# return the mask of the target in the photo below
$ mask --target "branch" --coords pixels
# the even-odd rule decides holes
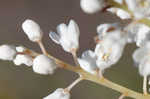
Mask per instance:
[[[112,83],[114,82],[108,80],[105,78],[99,78],[98,76],[90,74],[91,73],[86,72],[82,69],[78,67],[73,66],[66,63],[64,63],[64,62],[49,55],[49,56],[55,60],[57,64],[58,64],[62,67],[61,68],[77,73],[80,74],[83,78],[84,80],[88,80],[96,83],[100,85],[102,85],[106,87],[110,88],[121,93],[127,94],[126,95],[126,96],[137,99],[150,99],[150,95],[144,95],[135,91],[132,90],[124,87],[115,83]]]

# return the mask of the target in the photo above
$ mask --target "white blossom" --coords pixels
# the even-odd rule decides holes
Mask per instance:
[[[135,62],[136,63],[139,70],[140,75],[145,76],[146,76],[150,75],[150,65],[149,67],[150,63],[150,51],[149,53],[150,49],[150,42],[147,42],[145,45],[135,50],[133,54],[133,58]]]
[[[147,42],[145,45],[135,50],[132,56],[135,63],[139,65],[139,64],[144,57],[148,55],[149,55],[150,46],[150,42]]]
[[[5,60],[9,60],[9,61],[13,60],[16,55],[17,52],[16,51],[14,46],[10,45],[1,45],[0,48],[0,59]]]
[[[64,89],[60,88],[57,89],[52,93],[46,97],[42,98],[45,99],[70,99],[70,93],[65,91]]]
[[[42,39],[43,32],[42,31],[40,27],[35,21],[28,19],[24,21],[22,25],[22,28],[25,33],[31,41],[36,42]]]
[[[149,35],[150,37],[150,28],[147,26],[143,24],[134,24],[136,25],[130,25],[128,30],[127,28],[128,34],[128,41],[131,42],[136,42],[136,45],[140,47],[146,44],[146,41],[147,43],[150,39]]]
[[[45,75],[49,74],[53,74],[55,70],[57,67],[57,66],[53,60],[48,57],[44,55],[40,55],[36,57],[33,61],[33,71],[37,73]]]
[[[141,19],[142,18],[149,17],[150,13],[150,0],[126,0],[127,5],[130,11],[132,11],[133,14],[136,19]]]
[[[57,33],[53,32],[49,32],[51,33],[49,35],[52,40],[56,43],[61,45],[63,49],[67,52],[70,52],[75,49],[75,50],[79,48],[79,37],[80,33],[79,28],[75,21],[74,20],[70,20],[69,25],[68,23],[68,27],[67,25],[63,23],[59,25],[58,25],[57,29]]]
[[[15,65],[20,65],[24,64],[28,66],[32,66],[33,65],[33,61],[31,56],[27,55],[24,55],[18,54],[14,60],[13,61]]]
[[[119,32],[121,31],[115,31],[115,32],[108,34],[107,35],[101,42],[97,44],[95,50],[95,54],[96,54],[98,58],[96,62],[98,67],[101,69],[99,70],[103,70],[102,71],[114,64],[118,62],[118,61],[121,57],[123,52],[123,50],[126,44],[126,38],[122,37],[121,33]]]
[[[96,63],[96,56],[94,52],[90,50],[88,50],[84,52],[83,53],[81,57],[82,58],[78,58],[78,61],[81,67],[82,68],[86,71],[92,74],[96,74],[96,70],[98,69]]]
[[[115,14],[120,18],[124,20],[125,19],[130,19],[131,17],[131,15],[127,12],[119,8],[112,7],[112,8],[107,9],[107,11],[108,11]]]
[[[85,13],[92,14],[97,12],[101,10],[105,7],[105,0],[80,0],[80,5],[82,9]]]

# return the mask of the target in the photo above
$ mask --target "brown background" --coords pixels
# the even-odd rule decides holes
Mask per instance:
[[[82,12],[80,8],[79,0],[0,0],[0,44],[8,43],[9,44],[23,45],[29,48],[34,49],[40,52],[39,47],[34,43],[30,42],[26,36],[21,29],[21,25],[24,20],[28,18],[32,19],[39,23],[44,32],[44,43],[49,53],[71,64],[73,64],[72,58],[70,54],[64,52],[61,47],[55,44],[50,40],[48,36],[48,32],[55,29],[57,25],[63,22],[67,23],[70,19],[74,19],[79,25],[81,33],[80,40],[80,49],[78,55],[80,55],[84,50],[89,49],[94,49],[95,45],[93,39],[96,34],[96,26],[102,23],[121,21],[116,17],[109,13],[99,13],[92,15],[88,15]],[[29,68],[23,65],[18,67],[11,62],[4,61],[0,61],[0,99],[42,99],[42,97],[46,96],[52,91],[59,87],[64,88],[77,78],[76,74],[66,71],[62,70],[58,70],[54,75],[50,76],[43,76],[36,74],[32,72],[32,68]],[[119,63],[114,66],[110,69],[106,71],[105,76],[109,79],[119,84],[137,91],[142,92],[142,78],[138,74],[137,70],[134,66],[131,56],[135,48],[135,44],[126,46],[124,55]],[[87,81],[83,81],[72,90],[72,99],[118,99],[119,93],[107,88]]]

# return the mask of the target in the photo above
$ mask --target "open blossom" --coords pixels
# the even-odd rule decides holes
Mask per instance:
[[[77,50],[79,47],[79,37],[80,33],[79,28],[75,21],[74,20],[70,20],[69,25],[68,23],[68,27],[67,25],[63,23],[57,26],[57,33],[53,32],[49,32],[51,33],[49,35],[52,40],[56,43],[61,45],[63,49],[67,52],[71,52],[73,50]]]
[[[105,5],[105,0],[80,0],[80,5],[83,11],[87,13],[92,14],[103,9],[104,8],[106,4]]]
[[[32,66],[33,65],[33,61],[31,56],[27,55],[24,55],[18,54],[14,60],[13,61],[15,65],[19,65],[24,64],[28,66]]]
[[[22,25],[22,28],[25,33],[31,41],[36,42],[42,39],[43,32],[42,31],[40,27],[35,21],[28,19],[24,21]]]
[[[0,59],[5,60],[9,60],[10,61],[14,59],[16,55],[17,52],[16,51],[14,46],[10,45],[1,45],[0,48]]]
[[[150,0],[126,0],[126,3],[130,11],[132,11],[135,18],[137,19],[146,18],[144,17],[149,17],[150,13]]]
[[[81,67],[82,68],[86,71],[92,74],[96,74],[96,71],[98,68],[96,64],[96,56],[94,52],[90,50],[88,50],[84,52],[83,53],[81,57],[82,58],[78,58],[78,61]]]
[[[46,56],[42,54],[42,55],[37,56],[33,61],[33,71],[37,73],[45,75],[49,74],[53,74],[55,70],[57,67],[57,66],[53,60]]]
[[[95,49],[95,53],[97,56],[98,57],[96,62],[98,67],[99,67],[99,69],[103,71],[104,70],[107,68],[108,68],[114,64],[118,62],[122,55],[124,47],[125,47],[126,43],[126,38],[121,35],[123,34],[119,33],[122,31],[116,31],[108,34],[107,35],[101,42],[97,44]]]
[[[129,42],[136,42],[136,45],[140,47],[144,45],[149,41],[150,41],[150,36],[149,38],[150,34],[150,28],[147,26],[143,24],[138,24],[134,25],[130,25],[129,29],[128,30],[128,38]]]
[[[150,42],[147,42],[145,45],[135,50],[132,56],[134,61],[137,65],[137,66],[139,69],[139,71],[140,75],[145,76],[146,76],[150,75],[150,51],[149,53],[150,49]]]
[[[131,17],[131,15],[127,12],[122,9],[113,7],[106,10],[108,11],[115,14],[120,18],[124,20],[125,19],[130,19]]]
[[[52,93],[46,97],[42,98],[45,99],[70,99],[70,93],[65,91],[64,89],[60,88],[57,89]]]
[[[139,64],[144,57],[148,55],[149,55],[150,46],[150,42],[147,42],[145,45],[135,50],[132,56],[135,63]]]

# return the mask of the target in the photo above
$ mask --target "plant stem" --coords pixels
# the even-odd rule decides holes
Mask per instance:
[[[83,80],[82,76],[77,79],[71,84],[66,88],[66,90],[71,91],[71,89],[81,81]]]
[[[143,83],[143,91],[144,95],[145,95],[149,94],[147,92],[147,76],[144,76]]]
[[[37,42],[39,46],[40,46],[41,50],[43,53],[43,54],[47,56],[48,54],[41,40],[37,41]]]
[[[123,94],[125,93],[127,97],[129,97],[137,99],[150,99],[150,95],[145,95],[141,93],[139,93],[135,91],[122,86],[115,83],[106,79],[107,78],[96,76],[98,75],[93,75],[85,71],[79,67],[73,66],[62,61],[48,54],[48,58],[49,57],[55,61],[59,66],[61,68],[74,72],[80,75],[81,77],[82,75],[82,79],[85,80],[91,81],[100,85],[110,88]],[[35,53],[36,53],[37,56],[38,54],[39,53],[34,52]]]
[[[55,59],[56,62],[60,65],[61,65],[62,68],[79,74],[83,77],[84,80],[88,80],[104,86],[112,89],[117,91],[121,93],[127,93],[127,96],[132,98],[139,99],[150,99],[150,95],[144,95],[135,91],[132,90],[124,87],[115,83],[114,83],[110,81],[105,78],[100,79],[98,76],[90,74],[91,73],[86,72],[80,68],[73,66],[72,66],[61,61],[57,59]]]

